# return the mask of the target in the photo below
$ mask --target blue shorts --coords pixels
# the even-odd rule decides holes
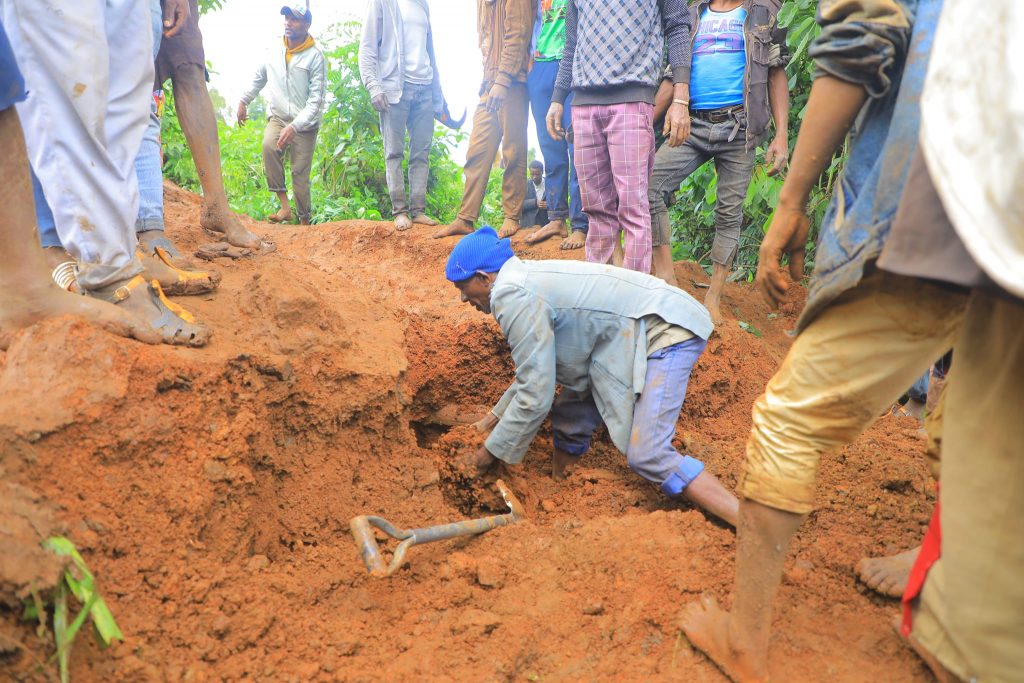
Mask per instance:
[[[15,104],[25,100],[27,94],[25,88],[24,80],[16,62],[14,54],[2,24],[0,22],[0,111],[6,110]]]

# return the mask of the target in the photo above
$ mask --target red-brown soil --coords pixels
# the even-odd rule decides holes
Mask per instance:
[[[509,383],[513,369],[494,321],[464,305],[441,273],[452,240],[432,241],[426,228],[397,234],[388,223],[346,222],[308,228],[255,226],[278,240],[279,252],[258,260],[216,262],[225,279],[213,296],[179,299],[216,330],[210,347],[198,350],[148,346],[114,337],[76,320],[55,320],[25,330],[0,358],[0,477],[54,509],[19,537],[21,551],[55,528],[65,530],[91,566],[127,640],[103,653],[85,636],[75,643],[71,670],[75,681],[693,680],[724,681],[717,669],[687,643],[678,626],[680,607],[707,591],[728,604],[733,576],[734,531],[663,495],[633,474],[604,436],[565,483],[549,479],[550,431],[545,427],[509,483],[527,507],[529,519],[480,537],[413,547],[406,567],[389,579],[369,578],[349,533],[348,520],[358,514],[378,514],[405,528],[454,521],[464,516],[441,492],[437,462],[446,448],[430,449],[463,406],[490,406]],[[898,606],[858,587],[851,567],[863,555],[901,550],[919,542],[933,504],[933,489],[913,419],[888,417],[823,465],[816,508],[794,542],[776,613],[770,664],[775,681],[921,681],[929,676],[888,625]],[[727,320],[694,371],[677,440],[727,484],[735,485],[750,424],[750,407],[786,351],[794,313],[773,317],[748,285],[729,285],[724,298]],[[35,665],[53,650],[0,599],[0,680],[43,680]],[[168,187],[167,208],[171,236],[190,249],[202,241],[196,197]],[[519,236],[515,251],[525,258],[582,257],[559,251],[557,241],[527,248]],[[681,283],[693,293],[706,277],[694,264],[677,265]],[[8,552],[11,517],[24,514],[0,505],[0,543]],[[4,557],[0,587],[23,590],[30,578],[9,571]],[[29,572],[42,585],[55,570],[43,564]],[[755,326],[762,338],[740,328],[738,319]]]

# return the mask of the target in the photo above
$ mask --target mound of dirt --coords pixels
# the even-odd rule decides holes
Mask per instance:
[[[72,652],[75,681],[676,680],[723,681],[716,668],[686,643],[677,624],[680,607],[706,591],[728,603],[734,557],[735,533],[661,493],[632,472],[603,434],[565,482],[550,479],[551,429],[545,424],[521,465],[497,472],[524,503],[526,520],[480,536],[414,547],[399,573],[387,580],[369,578],[348,528],[351,517],[374,513],[408,529],[505,509],[487,480],[469,483],[456,469],[457,456],[480,441],[469,425],[498,400],[514,375],[508,349],[494,321],[462,303],[441,271],[454,240],[432,240],[426,227],[398,233],[391,224],[354,221],[306,227],[251,226],[278,242],[278,252],[256,260],[216,260],[224,282],[214,295],[178,299],[216,330],[207,349],[152,347],[114,337],[76,320],[53,320],[24,331],[0,357],[0,468],[7,484],[36,492],[54,512],[51,518],[80,547],[127,639],[104,653],[82,637]],[[925,681],[929,676],[887,624],[898,607],[857,587],[850,568],[862,555],[904,549],[919,542],[935,499],[915,421],[887,416],[855,444],[823,462],[816,511],[797,535],[779,600],[771,666],[775,681]],[[746,286],[729,284],[722,300],[727,318],[695,369],[677,431],[677,447],[702,459],[728,486],[736,482],[754,401],[786,352],[800,294],[777,316]],[[0,651],[0,679],[36,679],[36,663],[53,653],[13,611],[0,611],[0,633],[24,645]],[[167,232],[188,251],[202,241],[197,198],[167,186]],[[525,246],[522,233],[512,243],[522,258],[581,258],[549,243]],[[676,265],[683,287],[701,299],[707,276],[694,263]],[[5,591],[14,593],[45,572],[21,573],[0,571]],[[28,553],[50,522],[22,537]],[[3,506],[0,531],[19,513]]]

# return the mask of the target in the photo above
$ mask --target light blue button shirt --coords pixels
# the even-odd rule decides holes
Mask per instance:
[[[515,380],[492,411],[500,420],[485,443],[489,453],[510,464],[520,463],[551,407],[557,382],[574,391],[590,391],[615,447],[626,453],[632,427],[634,404],[644,385],[647,363],[647,346],[644,316],[653,314],[706,340],[714,328],[706,308],[686,293],[656,277],[613,266],[561,260],[525,261],[513,257],[499,270],[490,297],[492,312],[509,344],[516,367]]]

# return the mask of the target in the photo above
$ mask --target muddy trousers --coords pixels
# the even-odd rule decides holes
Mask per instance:
[[[657,351],[649,356],[644,388],[634,406],[633,425],[626,455],[628,465],[639,475],[658,485],[667,496],[677,496],[704,470],[704,464],[690,456],[679,455],[672,443],[679,414],[684,401],[690,375],[707,342],[697,337]],[[579,458],[589,450],[593,433],[603,422],[591,393],[563,389],[555,400],[550,414],[554,448]]]
[[[318,127],[305,131],[297,132],[290,143],[283,150],[277,148],[277,141],[282,130],[289,124],[274,115],[268,118],[264,133],[262,148],[263,159],[268,188],[272,192],[287,192],[284,167],[284,158],[286,153],[290,154],[292,183],[298,221],[310,222],[312,216],[310,186],[310,170],[318,132]]]
[[[711,254],[713,263],[730,268],[737,252],[743,217],[743,204],[752,175],[755,161],[755,150],[746,148],[745,115],[740,114],[738,118],[720,123],[712,123],[699,118],[693,118],[690,136],[681,146],[673,148],[664,143],[657,151],[648,193],[652,225],[653,247],[671,245],[671,228],[668,211],[681,184],[694,172],[709,160],[713,160],[717,175],[717,194],[715,204],[715,234]]]
[[[96,289],[131,278],[143,269],[136,256],[135,224],[140,200],[134,165],[148,123],[153,80],[151,3],[132,0],[107,0],[103,3],[69,3],[52,0],[1,0],[3,22],[19,60],[30,96],[18,105],[30,161],[45,195],[49,197],[60,241],[79,263],[78,284],[85,289]]]
[[[799,334],[782,365],[753,407],[753,424],[739,487],[742,497],[775,508],[801,514],[811,512],[820,457],[856,439],[928,366],[952,347],[956,359],[947,381],[942,424],[942,559],[934,565],[923,588],[912,633],[944,665],[965,680],[1012,681],[1024,667],[1024,581],[1024,545],[1020,541],[1020,520],[1024,518],[1024,497],[1019,494],[1024,477],[1024,425],[1019,411],[1024,399],[1024,303],[876,271],[836,299]]]
[[[386,177],[392,207],[392,215],[406,214],[415,217],[425,213],[430,151],[432,141],[434,115],[431,85],[405,82],[400,102],[390,105],[388,110],[380,114],[382,136],[384,141]],[[407,130],[409,139],[408,173],[409,177],[409,194],[407,199],[403,166]]]
[[[509,86],[504,104],[499,113],[492,113],[485,108],[486,88],[474,114],[471,135],[464,168],[465,188],[457,218],[473,223],[478,219],[486,192],[491,169],[494,165],[500,146],[504,169],[502,185],[502,206],[504,218],[518,221],[521,217],[526,191],[527,145],[527,122],[529,110],[529,98],[525,83],[514,83]]]

